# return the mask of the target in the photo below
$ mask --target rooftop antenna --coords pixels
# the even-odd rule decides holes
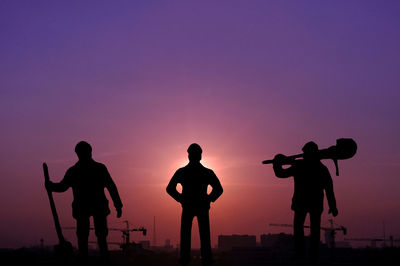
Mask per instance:
[[[156,246],[156,220],[154,215],[153,222],[153,246]]]
[[[383,247],[386,247],[386,234],[385,225],[385,221],[383,221]]]

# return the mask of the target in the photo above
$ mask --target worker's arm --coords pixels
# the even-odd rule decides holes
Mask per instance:
[[[330,174],[328,169],[325,167],[324,166],[325,191],[328,203],[329,209],[328,213],[331,213],[335,218],[338,214],[338,210],[337,209],[335,195],[334,196],[333,182]]]
[[[211,169],[210,171],[210,180],[209,184],[212,188],[212,190],[210,194],[209,195],[209,199],[211,202],[215,202],[222,194],[223,193],[223,189],[219,180],[215,174]]]
[[[167,186],[166,190],[169,195],[178,202],[181,203],[182,203],[182,194],[177,191],[177,187],[176,189],[178,183],[181,183],[180,170],[178,169],[173,176]]]
[[[68,169],[63,179],[59,182],[58,183],[47,180],[45,182],[45,186],[47,190],[54,192],[65,192],[70,186],[71,188],[72,175],[73,177],[72,170],[70,169]]]
[[[276,177],[281,178],[287,178],[291,176],[293,176],[293,166],[288,167],[290,168],[284,169],[282,168],[283,164],[287,157],[282,154],[278,154],[274,157],[273,162],[273,169],[276,176]]]
[[[105,186],[109,192],[110,195],[113,201],[114,206],[117,212],[117,218],[120,218],[122,215],[122,207],[123,205],[119,195],[118,190],[113,180],[106,167],[106,166],[103,165],[104,169],[105,179]]]

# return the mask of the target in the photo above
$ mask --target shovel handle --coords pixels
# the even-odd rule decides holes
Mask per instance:
[[[46,163],[43,163],[43,169],[45,181],[49,181],[50,180],[49,176],[48,167]]]
[[[54,201],[52,193],[52,191],[46,189],[47,191],[48,196],[52,214],[56,230],[59,241],[61,243],[65,242],[65,240],[62,233],[60,224]],[[48,168],[46,163],[43,163],[43,170],[45,181],[49,181],[50,180],[49,175]]]

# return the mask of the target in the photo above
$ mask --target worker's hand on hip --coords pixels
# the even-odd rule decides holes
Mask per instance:
[[[331,213],[335,218],[338,214],[338,211],[336,207],[332,208],[330,208],[328,212],[329,213]]]
[[[176,201],[182,205],[183,203],[183,198],[181,197],[177,198]]]
[[[116,209],[117,213],[117,218],[120,218],[122,215],[122,208],[118,208]]]

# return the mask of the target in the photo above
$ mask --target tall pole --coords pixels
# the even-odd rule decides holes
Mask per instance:
[[[153,246],[156,246],[156,220],[154,215],[153,222]]]
[[[125,233],[125,244],[128,245],[130,244],[130,238],[129,225],[129,221],[127,220],[123,221],[126,223],[126,230],[124,234],[124,230],[123,233],[124,235]]]
[[[58,215],[56,209],[52,193],[52,191],[46,189],[48,196],[52,213],[55,226],[58,238],[60,243],[65,242],[65,240],[62,233]],[[49,175],[48,168],[46,163],[43,163],[43,168],[45,180],[48,181],[50,180]]]
[[[385,249],[386,245],[386,232],[385,227],[385,223],[383,220],[383,246]]]

